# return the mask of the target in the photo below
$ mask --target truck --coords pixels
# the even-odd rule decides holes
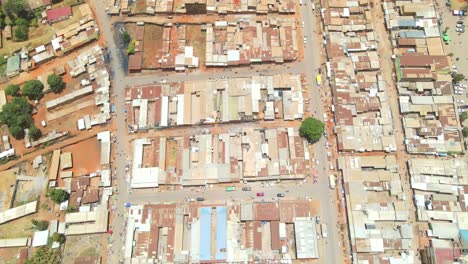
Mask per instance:
[[[226,191],[229,192],[233,191],[236,189],[232,186],[228,186],[227,188],[226,186]]]
[[[329,180],[330,188],[333,189],[335,188],[335,176],[332,174],[329,175]]]
[[[327,225],[325,224],[321,224],[321,232],[323,237],[326,238],[327,238]]]

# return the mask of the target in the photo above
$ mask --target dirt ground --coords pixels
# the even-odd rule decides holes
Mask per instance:
[[[453,10],[459,10],[459,9],[463,10],[468,4],[465,0],[450,0],[451,4],[452,11]]]
[[[21,248],[0,248],[0,264],[17,264],[18,259]]]
[[[95,172],[100,169],[100,142],[94,137],[62,149],[62,152],[72,152],[73,167],[72,170],[74,176],[83,175]]]
[[[0,172],[0,180],[1,178],[0,185],[0,212],[4,211],[10,208],[10,205],[13,197],[14,191],[14,187],[16,183],[16,177],[15,173],[18,173],[18,169],[17,168],[9,170]]]
[[[156,25],[151,25],[147,24],[149,25],[145,25],[145,30],[143,48],[143,68],[150,69],[159,68],[159,64],[157,58],[160,57],[162,50],[162,40],[161,40],[163,32],[163,27]]]
[[[105,254],[105,250],[103,246],[102,240],[105,235],[101,235],[95,234],[97,235],[68,236],[67,238],[63,255],[63,260],[62,264],[74,264],[74,259],[78,257],[91,256],[101,256]]]
[[[199,67],[202,71],[205,66],[206,41],[206,32],[201,30],[201,26],[199,25],[187,25],[186,28],[186,39],[188,44],[186,45],[191,46],[193,46],[194,50],[194,56],[200,57],[199,58]]]

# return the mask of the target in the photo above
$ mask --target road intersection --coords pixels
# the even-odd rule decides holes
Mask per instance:
[[[315,76],[321,64],[321,57],[320,50],[321,36],[316,33],[318,21],[311,8],[305,6],[301,6],[302,18],[305,23],[304,31],[309,41],[304,47],[305,51],[304,58],[299,61],[282,65],[256,65],[252,67],[229,68],[222,71],[206,72],[197,71],[186,73],[172,73],[160,72],[146,75],[126,76],[119,50],[120,44],[114,42],[114,35],[113,24],[105,12],[105,1],[91,0],[91,4],[95,10],[97,17],[101,18],[99,22],[101,33],[107,41],[107,47],[110,52],[110,66],[113,72],[112,83],[116,111],[114,135],[117,139],[113,149],[114,167],[116,174],[115,189],[119,191],[114,202],[116,213],[112,214],[111,223],[113,231],[124,232],[126,224],[124,203],[128,202],[136,204],[163,202],[183,202],[190,198],[201,197],[211,201],[232,199],[239,200],[269,201],[278,199],[276,193],[285,193],[286,197],[281,199],[305,199],[309,197],[320,201],[322,222],[328,223],[330,227],[339,222],[334,193],[330,191],[328,181],[328,162],[326,154],[325,139],[314,145],[312,150],[319,163],[317,167],[319,174],[319,182],[314,184],[309,178],[305,182],[257,183],[252,184],[252,192],[242,192],[239,187],[236,191],[227,193],[222,189],[217,187],[209,188],[192,188],[172,191],[152,190],[130,191],[125,167],[131,154],[128,150],[128,143],[131,138],[128,134],[124,111],[125,98],[124,89],[130,85],[138,85],[156,82],[174,82],[190,80],[200,80],[251,76],[252,74],[265,75],[284,73],[306,74],[308,92],[310,96],[309,116],[314,116],[320,119],[327,108],[323,104],[327,94],[322,87],[316,87]],[[326,243],[322,243],[323,249],[321,263],[343,263],[341,245],[338,228],[329,228],[329,235]],[[108,263],[127,263],[129,260],[123,260],[124,239],[113,239],[111,246],[113,252],[108,259]],[[256,197],[255,192],[260,190],[265,193],[264,197]]]

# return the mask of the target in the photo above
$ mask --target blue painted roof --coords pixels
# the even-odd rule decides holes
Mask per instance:
[[[211,214],[212,210],[211,207],[202,207],[201,210],[201,215],[200,219],[201,223],[200,235],[200,260],[211,260]]]
[[[468,230],[461,230],[459,231],[460,235],[461,239],[460,239],[462,243],[464,249],[468,248]]]
[[[222,260],[226,259],[227,236],[227,212],[226,207],[217,207],[216,210],[216,254],[215,256],[216,260]]]

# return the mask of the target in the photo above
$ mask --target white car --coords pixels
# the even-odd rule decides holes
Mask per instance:
[[[467,88],[468,86],[468,85],[464,84],[460,84],[459,87],[465,89],[463,88]]]
[[[466,32],[465,31],[464,28],[456,28],[456,31],[462,33]]]
[[[456,26],[458,28],[464,28],[464,25],[462,24],[457,23]]]
[[[303,39],[305,45],[307,42],[307,37],[305,35]]]
[[[306,27],[305,26],[305,24],[303,20],[302,22],[301,25],[302,23],[302,28]]]
[[[463,104],[464,102],[464,100],[460,100],[462,99],[458,100],[455,102]]]
[[[457,91],[456,89],[455,94],[457,94],[461,95],[462,93],[462,91],[458,90]]]

